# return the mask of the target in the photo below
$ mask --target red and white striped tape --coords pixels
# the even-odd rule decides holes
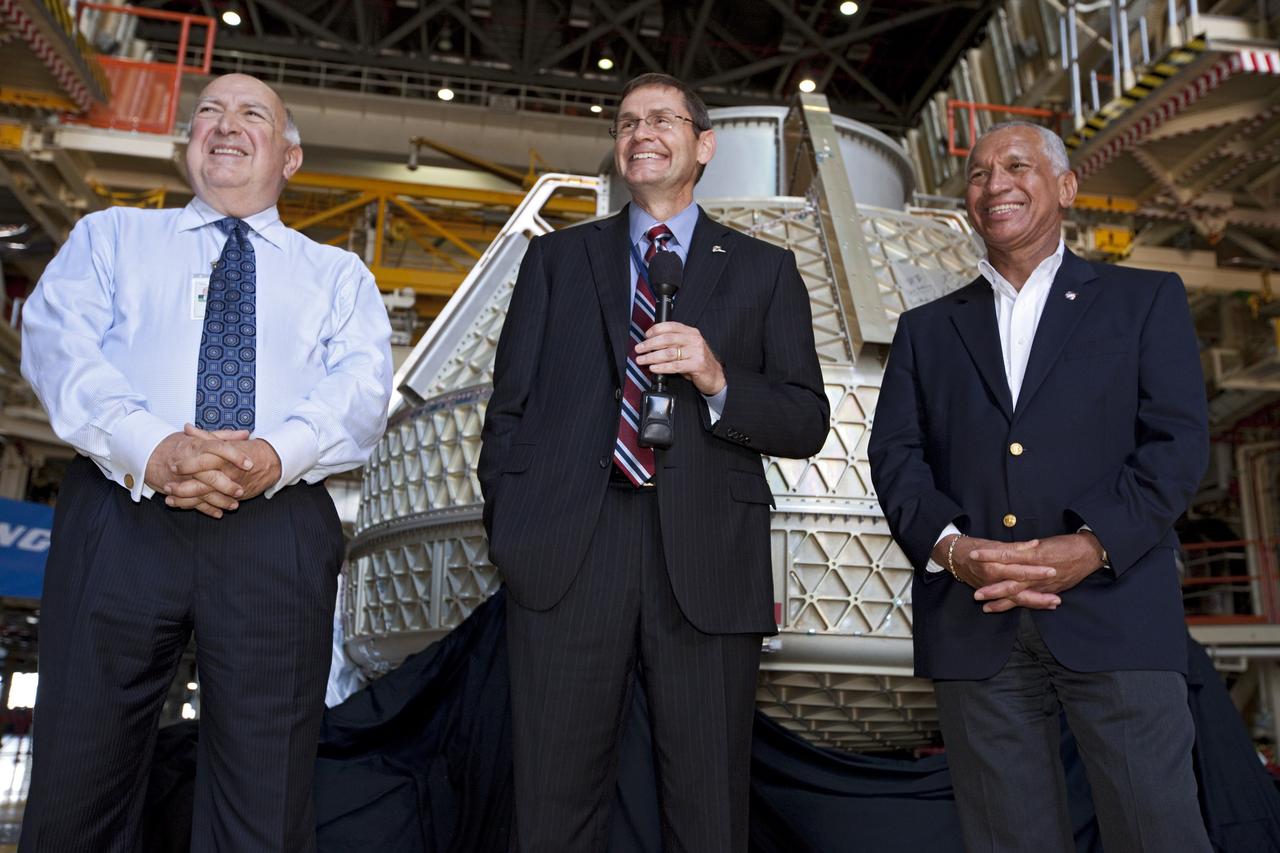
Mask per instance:
[[[1280,51],[1262,50],[1241,50],[1223,58],[1180,92],[1162,103],[1086,159],[1077,170],[1082,179],[1098,171],[1121,153],[1139,142],[1167,120],[1180,113],[1209,92],[1217,88],[1231,76],[1241,73],[1280,75]]]
[[[1210,91],[1217,88],[1236,71],[1240,68],[1238,55],[1231,55],[1217,62],[1181,91],[1144,115],[1124,131],[1086,159],[1077,170],[1081,180],[1093,174],[1113,160],[1117,156],[1144,138],[1156,128],[1194,103]]]
[[[1280,75],[1280,51],[1270,50],[1241,50],[1236,56],[1240,59],[1241,69],[1246,72]]]
[[[68,96],[83,110],[88,110],[93,102],[91,95],[75,71],[43,36],[36,25],[22,8],[13,0],[0,0],[0,10],[9,25],[23,40],[37,56],[62,87]]]

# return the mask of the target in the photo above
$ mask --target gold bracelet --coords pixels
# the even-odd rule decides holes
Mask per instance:
[[[960,540],[964,538],[964,534],[956,534],[953,538],[948,548],[947,559],[947,568],[956,580],[963,582],[956,569],[954,563],[954,553],[956,545]]]

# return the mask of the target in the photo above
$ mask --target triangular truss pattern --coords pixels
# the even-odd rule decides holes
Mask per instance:
[[[810,740],[829,746],[858,751],[873,751],[924,746],[936,741],[938,724],[931,683],[926,680],[909,677],[815,672],[800,673],[766,670],[760,673],[757,690],[757,708],[785,728]]]
[[[761,706],[791,728],[826,743],[865,749],[926,742],[936,726],[931,696],[904,705],[900,694],[916,682],[889,676],[827,673],[823,660],[787,657],[788,634],[849,645],[848,667],[870,666],[888,643],[897,655],[912,636],[911,568],[889,534],[870,480],[867,447],[883,369],[874,353],[855,354],[815,204],[801,197],[703,203],[711,215],[730,226],[793,251],[808,292],[833,426],[822,449],[812,459],[765,459],[765,472],[779,505],[771,520],[776,602],[780,603],[782,652],[769,657],[769,670],[761,675]],[[447,357],[433,360],[435,374],[424,380],[427,402],[395,419],[366,466],[348,593],[349,644],[396,638],[431,641],[459,623],[497,588],[500,576],[489,562],[480,517],[482,501],[475,470],[496,345],[514,284],[512,276],[495,275],[493,292],[482,294],[469,326],[451,338]],[[931,293],[938,295],[959,285],[978,259],[968,236],[942,220],[868,208],[860,213],[873,271],[891,318]],[[397,663],[382,657],[376,667]]]

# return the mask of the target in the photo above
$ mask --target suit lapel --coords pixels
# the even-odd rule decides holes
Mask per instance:
[[[699,216],[687,251],[682,284],[676,296],[673,320],[694,327],[718,284],[732,249],[731,235],[728,228],[709,217],[699,207]]]
[[[631,311],[628,301],[630,290],[628,279],[630,268],[628,211],[625,206],[622,211],[612,217],[593,223],[594,232],[589,235],[587,241],[588,254],[604,323],[613,352],[615,373],[620,384],[625,374],[625,361],[630,342],[628,327]]]
[[[1007,418],[1012,418],[1013,408],[1001,347],[991,287],[985,278],[980,277],[954,295],[951,319],[960,334],[961,338],[981,377]]]
[[[1038,324],[1020,391],[1016,414],[1024,411],[1060,354],[1065,344],[1097,294],[1097,287],[1087,285],[1096,277],[1091,265],[1068,251],[1064,251],[1063,260],[1051,288]]]

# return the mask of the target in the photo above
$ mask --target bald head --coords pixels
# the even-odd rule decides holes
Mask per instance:
[[[191,122],[191,134],[186,157],[190,179],[198,197],[222,214],[244,218],[275,205],[287,181],[301,165],[302,153],[298,132],[282,99],[270,86],[249,75],[231,74],[216,78],[206,86],[197,100]]]

